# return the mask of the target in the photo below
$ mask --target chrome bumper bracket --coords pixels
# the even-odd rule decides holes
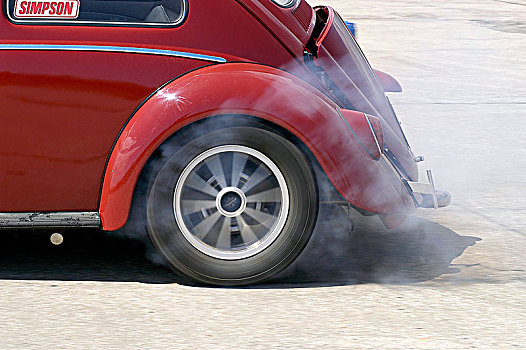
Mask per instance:
[[[428,183],[415,182],[407,181],[407,183],[413,192],[413,193],[417,193],[431,195],[433,200],[433,207],[438,210],[439,204],[437,198],[434,182],[432,174],[432,171],[428,169],[426,171]]]

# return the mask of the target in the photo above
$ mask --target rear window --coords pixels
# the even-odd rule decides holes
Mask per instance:
[[[174,25],[180,23],[185,16],[187,5],[186,0],[69,0],[7,0],[9,18],[16,22],[35,23],[80,23],[123,24],[156,25]]]

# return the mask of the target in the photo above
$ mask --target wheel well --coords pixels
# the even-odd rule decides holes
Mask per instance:
[[[265,126],[268,130],[276,133],[294,144],[307,158],[311,167],[316,184],[320,203],[333,202],[346,202],[345,200],[334,187],[316,158],[306,144],[288,130],[279,125],[263,119],[251,117],[255,119],[259,123]]]
[[[184,127],[176,132],[166,140],[154,152],[150,157],[144,167],[135,190],[140,183],[144,181],[152,171],[152,164],[158,157],[162,156],[160,149],[167,143],[171,143],[177,146],[178,142],[174,142],[181,133],[195,133],[197,136],[207,130],[216,130],[232,126],[256,126],[277,134],[283,137],[295,145],[307,158],[311,168],[317,187],[318,194],[320,202],[343,202],[348,203],[334,187],[316,158],[307,146],[301,140],[288,130],[279,125],[264,119],[248,115],[219,115],[196,121]]]
[[[315,182],[320,205],[325,205],[329,204],[338,205],[345,205],[348,203],[339,193],[334,187],[317,160],[308,147],[297,137],[289,131],[281,126],[263,119],[247,115],[220,115],[196,121],[184,127],[173,134],[156,149],[149,158],[142,170],[135,187],[130,208],[130,213],[124,230],[143,240],[147,241],[144,216],[146,208],[146,203],[141,202],[140,198],[145,198],[152,184],[151,174],[155,173],[157,161],[163,157],[162,151],[163,145],[170,144],[177,148],[181,143],[176,141],[179,136],[183,133],[194,133],[197,135],[202,134],[206,129],[215,130],[231,126],[256,126],[277,134],[283,137],[294,144],[306,157],[310,165]]]

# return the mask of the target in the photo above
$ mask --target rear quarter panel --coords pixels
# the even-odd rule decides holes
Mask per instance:
[[[350,133],[334,102],[308,84],[292,75],[271,67],[244,63],[233,63],[203,68],[174,81],[159,91],[140,108],[123,131],[111,156],[107,169],[103,187],[100,212],[104,229],[113,230],[121,228],[126,222],[135,185],[143,167],[150,156],[160,144],[186,125],[201,119],[228,114],[247,115],[267,120],[288,130],[301,140],[312,152],[338,191],[354,205],[368,211],[392,215],[406,215],[410,198],[402,183],[381,161],[373,160],[363,147],[361,142]],[[347,116],[363,117],[363,113],[348,111]],[[219,120],[217,127],[222,127]]]
[[[0,212],[65,211],[89,211],[98,209],[100,189],[105,166],[112,146],[134,109],[162,84],[183,73],[210,63],[205,61],[163,56],[106,52],[0,50],[0,170]],[[0,17],[0,44],[102,45],[162,49],[221,56],[227,60],[256,61],[266,57],[270,64],[279,65],[291,59],[289,52],[235,0],[227,1],[191,1],[188,16],[183,25],[171,28],[120,27],[116,26],[36,25],[14,24],[7,19],[4,11]],[[6,2],[1,0],[3,9]]]

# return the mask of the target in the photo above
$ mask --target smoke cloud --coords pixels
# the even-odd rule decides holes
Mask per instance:
[[[457,269],[450,267],[452,261],[461,255],[466,248],[476,244],[480,239],[476,237],[462,236],[443,226],[428,220],[411,216],[397,229],[386,229],[377,217],[365,217],[351,209],[350,214],[354,223],[354,230],[350,229],[350,218],[346,210],[335,210],[335,208],[321,208],[318,224],[308,246],[293,266],[272,281],[273,284],[298,286],[303,285],[339,285],[365,283],[406,284],[430,280],[444,274],[458,273]]]
[[[468,247],[474,244],[479,239],[472,237],[463,237],[440,225],[418,217],[409,217],[403,225],[393,230],[387,230],[376,216],[365,217],[349,207],[320,204],[317,226],[309,244],[297,261],[271,281],[271,285],[332,284],[365,283],[369,282],[382,283],[412,283],[432,279],[442,274],[456,272],[450,266],[452,260],[459,256]],[[162,260],[156,252],[148,238],[146,220],[143,215],[132,216],[126,228],[114,234],[140,240],[145,244],[147,257],[155,264],[162,264]],[[265,106],[277,99],[282,99],[283,91],[288,88],[281,83],[268,88],[252,101],[252,107],[256,110],[265,110]],[[152,169],[148,167],[138,183],[132,213],[145,213],[145,203],[138,203],[136,200],[147,193]],[[313,82],[313,74],[294,61],[280,68],[308,82]],[[358,89],[355,95],[346,96],[352,103],[355,99],[361,99],[360,105],[369,104],[369,113],[377,112],[377,102],[367,99],[368,85],[362,90]],[[170,146],[153,155],[159,159],[167,158],[187,141],[173,137]],[[220,129],[224,126],[222,118],[218,118],[206,124],[207,129],[193,128],[196,137]],[[186,96],[176,96],[170,95],[167,104],[176,105],[176,112],[180,112],[188,104],[196,103],[200,101],[189,101]],[[296,101],[297,108],[307,116],[311,113],[308,101]],[[239,96],[234,96],[222,106],[227,108],[236,104]],[[320,62],[324,67],[327,76],[337,76],[339,71],[331,72],[329,66]],[[349,173],[354,165],[349,163],[341,164],[343,171]],[[347,72],[350,77],[364,77],[359,71]],[[372,192],[375,196],[382,197],[381,187]],[[320,142],[342,142],[342,140],[332,139]],[[359,86],[368,82],[362,81],[354,81]],[[172,208],[167,208],[167,215],[172,215]],[[355,64],[356,70],[361,69],[359,64]]]

